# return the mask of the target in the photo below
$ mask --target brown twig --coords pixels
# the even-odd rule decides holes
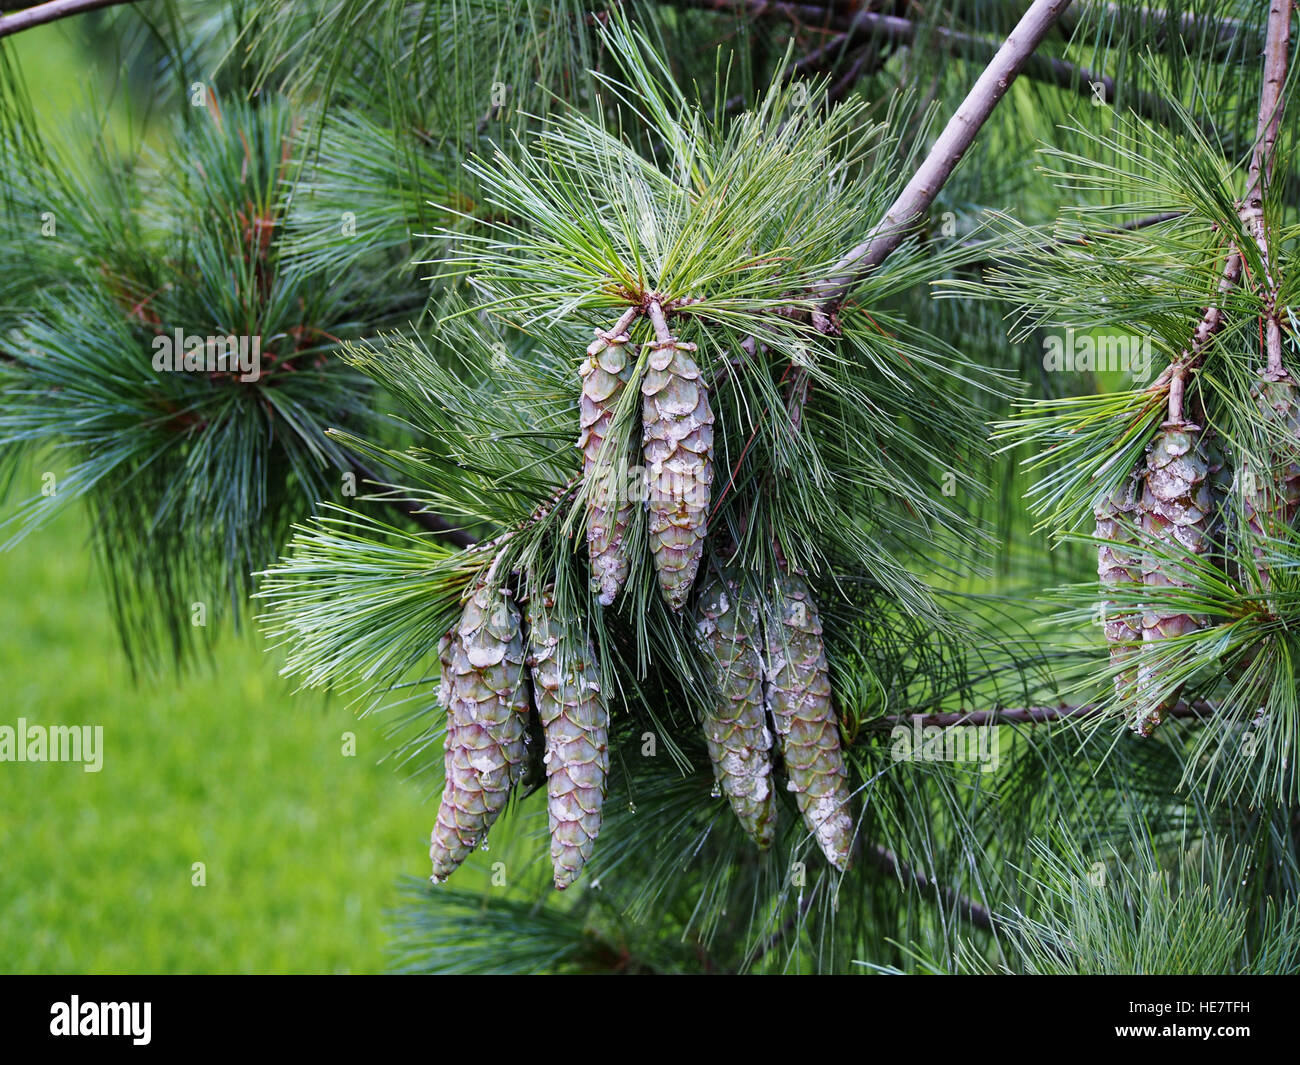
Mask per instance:
[[[815,294],[828,314],[836,310],[860,275],[876,267],[899,246],[935,198],[1030,55],[1069,5],[1070,0],[1036,0],[996,53],[936,141],[934,147],[882,219],[861,243],[849,251],[836,265],[830,278],[816,287]]]
[[[880,50],[865,47],[860,50],[846,73],[827,89],[826,97],[828,104],[834,105],[844,100],[852,89],[864,76],[878,70],[887,54]]]
[[[784,2],[784,0],[671,0],[671,6],[732,14],[742,12],[754,18],[778,17],[799,25],[842,28],[846,20],[835,11],[832,4]]]
[[[886,40],[895,44],[912,45],[921,36],[929,48],[976,62],[990,62],[997,53],[997,43],[987,38],[937,27],[927,27],[902,17],[866,11],[857,14],[848,28],[841,36],[853,40]],[[1019,73],[1023,76],[1081,94],[1105,104],[1113,104],[1117,97],[1117,83],[1112,77],[1057,57],[1034,54],[1027,57]],[[1169,108],[1158,95],[1141,90],[1134,90],[1126,94],[1126,102],[1135,113],[1156,121],[1167,121]]]
[[[1282,105],[1282,88],[1285,81],[1290,38],[1291,0],[1271,0],[1264,54],[1264,73],[1255,141],[1249,166],[1247,190],[1238,211],[1245,231],[1254,239],[1261,254],[1265,276],[1262,280],[1267,306],[1264,316],[1269,371],[1281,373],[1281,329],[1275,306],[1275,288],[1270,269],[1263,205],[1264,196],[1273,166]],[[1211,340],[1222,328],[1225,321],[1222,306],[1228,293],[1240,281],[1244,264],[1240,248],[1231,247],[1219,284],[1219,299],[1209,304],[1198,323],[1189,346],[1153,383],[1151,391],[1169,388],[1168,424],[1182,424],[1186,415],[1183,401],[1187,382],[1203,360]]]
[[[1226,321],[1223,310],[1227,295],[1240,279],[1243,263],[1240,252],[1234,249],[1229,252],[1218,286],[1219,299],[1209,303],[1198,322],[1189,346],[1150,386],[1149,391],[1156,392],[1169,388],[1169,398],[1167,425],[1184,425],[1183,398],[1187,381],[1203,360],[1212,339],[1223,327]]]
[[[668,326],[661,304],[657,298],[652,298],[647,303],[646,312],[653,326],[656,337],[656,343],[660,346],[671,346],[674,342],[674,338]]]
[[[1084,705],[1035,706],[921,714],[899,714],[886,716],[879,724],[892,727],[917,725],[925,727],[985,726],[1003,724],[1042,724],[1066,721],[1078,721],[1105,715],[1108,711],[1104,706]],[[1203,700],[1190,702],[1179,701],[1165,717],[1207,719],[1215,715],[1215,706]]]
[[[1275,159],[1275,151],[1283,103],[1282,91],[1287,73],[1292,0],[1271,0],[1264,52],[1264,71],[1255,142],[1250,165],[1248,185],[1240,210],[1243,226],[1253,239],[1260,253],[1263,271],[1259,284],[1266,301],[1266,310],[1263,316],[1266,353],[1266,374],[1278,380],[1286,373],[1282,361],[1282,329],[1276,304],[1277,284],[1271,264],[1263,206]]]
[[[996,56],[999,42],[987,37],[925,24],[904,16],[867,10],[847,15],[830,4],[824,7],[806,4],[766,3],[762,0],[673,0],[676,6],[745,14],[752,18],[777,17],[788,19],[797,25],[812,24],[839,32],[800,62],[808,69],[784,73],[784,77],[801,76],[819,69],[828,55],[836,55],[848,45],[865,42],[913,47],[920,37],[928,48],[976,62],[988,63]],[[1112,105],[1117,100],[1118,88],[1115,78],[1060,58],[1035,54],[1027,57],[1018,74]],[[1168,122],[1173,111],[1159,95],[1134,88],[1124,94],[1127,107],[1140,116],[1161,123]],[[736,96],[726,103],[730,111],[743,105],[743,96]],[[1208,133],[1213,125],[1204,120],[1200,124]]]
[[[108,7],[134,2],[134,0],[51,0],[48,2],[0,16],[0,38],[74,15]]]
[[[821,73],[834,71],[847,55],[852,54],[853,46],[849,32],[839,33],[800,59],[791,62],[779,73],[779,82],[787,83],[797,78],[806,78]],[[847,74],[838,81],[827,93],[828,102],[834,104],[863,75],[867,62],[872,59],[878,65],[883,62],[885,55],[884,51],[864,49],[855,58]],[[737,93],[728,99],[724,106],[727,114],[733,114],[743,109],[746,102],[745,93]]]

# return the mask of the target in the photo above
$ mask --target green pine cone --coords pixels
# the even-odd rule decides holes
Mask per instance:
[[[551,615],[551,596],[534,596],[529,608],[529,660],[537,706],[544,732],[551,849],[555,887],[562,890],[574,882],[592,853],[599,830],[608,769],[608,713],[600,686],[595,654],[589,640],[576,628],[563,624]]]
[[[646,474],[649,543],[663,594],[674,611],[682,610],[697,573],[703,550],[713,476],[712,461],[714,417],[701,371],[689,354],[696,346],[671,340],[654,345],[641,387],[643,398],[643,452]]]
[[[1263,541],[1283,528],[1293,526],[1300,508],[1300,393],[1290,375],[1283,371],[1279,374],[1264,374],[1251,392],[1270,431],[1269,439],[1277,444],[1266,466],[1246,462],[1238,469],[1235,496],[1241,503],[1246,524],[1257,541],[1251,546],[1258,563],[1262,588],[1267,591],[1271,583]]]
[[[1142,585],[1143,579],[1136,522],[1138,510],[1138,472],[1137,468],[1107,497],[1094,509],[1096,538],[1105,542],[1098,544],[1098,575],[1103,589],[1123,584]],[[1110,647],[1110,660],[1116,667],[1135,658],[1137,645],[1142,641],[1140,612],[1107,602],[1103,604],[1103,630]],[[1136,670],[1129,668],[1115,674],[1114,681],[1116,693],[1121,699],[1130,698],[1135,690]]]
[[[763,666],[760,653],[761,629],[757,605],[741,599],[736,580],[711,578],[702,590],[697,605],[697,638],[713,671],[715,691],[714,707],[704,716],[703,726],[717,781],[744,829],[762,850],[770,846],[774,837],[776,821],[775,796],[771,786],[771,735],[766,725]]]
[[[1205,555],[1212,550],[1219,519],[1213,464],[1202,430],[1187,423],[1173,425],[1165,423],[1148,448],[1144,485],[1139,507],[1143,539],[1151,548]],[[1189,587],[1190,581],[1183,564],[1148,551],[1143,558],[1143,584],[1155,594],[1142,615],[1142,639],[1145,646],[1204,628],[1207,618],[1160,605],[1160,589]],[[1176,697],[1162,683],[1159,665],[1149,661],[1140,668],[1138,686],[1143,700],[1133,727],[1143,735],[1150,735]]]
[[[580,371],[583,380],[580,407],[580,433],[578,445],[583,454],[583,475],[587,490],[587,533],[593,588],[603,606],[611,606],[627,578],[629,566],[624,540],[633,505],[630,493],[617,480],[619,469],[609,453],[602,454],[617,407],[630,375],[626,346],[630,343],[628,335],[597,331],[597,340],[587,348],[588,357]]]
[[[477,584],[466,603],[458,627],[440,640],[439,654],[442,665],[439,697],[446,711],[445,783],[431,839],[431,856],[434,881],[444,881],[482,840],[505,805],[510,790],[521,774],[527,758],[527,725],[530,706],[524,660],[520,614],[505,590]]]
[[[847,774],[832,699],[832,691],[820,620],[809,588],[801,577],[791,574],[782,578],[776,600],[769,604],[766,632],[767,703],[775,726],[777,744],[784,759],[789,791],[793,791],[802,816],[826,857],[837,869],[844,870],[848,865],[854,833]]]

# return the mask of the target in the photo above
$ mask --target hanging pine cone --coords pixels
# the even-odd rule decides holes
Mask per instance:
[[[649,309],[660,339],[653,344],[648,367],[640,388],[643,396],[643,451],[647,483],[648,537],[662,592],[675,612],[683,608],[697,572],[703,549],[713,476],[712,461],[714,419],[705,382],[691,354],[696,345],[680,343],[668,333],[657,303]]]
[[[1098,546],[1098,576],[1103,589],[1123,584],[1142,585],[1143,579],[1136,523],[1139,498],[1139,469],[1135,468],[1095,509],[1095,536],[1102,542]],[[1110,660],[1115,667],[1133,659],[1142,637],[1140,611],[1106,602],[1102,606],[1105,638],[1110,645]],[[1137,671],[1130,668],[1116,673],[1114,680],[1116,694],[1121,699],[1132,698]]]
[[[737,581],[713,577],[702,589],[697,607],[697,637],[712,668],[716,693],[713,708],[704,715],[703,727],[718,784],[745,830],[761,849],[771,845],[776,823],[775,797],[771,787],[771,735],[766,725],[762,665],[759,649],[761,634],[757,605],[741,599]]]
[[[587,534],[593,587],[602,605],[611,606],[628,576],[628,561],[624,540],[632,509],[632,500],[624,485],[616,482],[619,467],[605,445],[616,410],[630,374],[627,352],[630,337],[623,331],[632,316],[631,312],[622,318],[611,332],[596,331],[597,340],[586,349],[588,357],[580,371],[583,381],[581,401],[579,446],[583,453],[585,483],[587,487]]]
[[[1168,555],[1183,551],[1202,556],[1211,551],[1218,515],[1210,458],[1201,428],[1186,422],[1164,424],[1148,449],[1140,511],[1143,538],[1150,548],[1143,559],[1143,584],[1156,592],[1142,615],[1142,640],[1154,652],[1153,644],[1204,628],[1207,618],[1160,605],[1160,588],[1188,588],[1191,582],[1182,562],[1155,554],[1156,549]],[[1162,691],[1161,666],[1150,660],[1139,668],[1139,688],[1143,701],[1133,728],[1146,737],[1152,733],[1173,701],[1173,695]]]
[[[1245,521],[1256,540],[1252,547],[1257,563],[1262,588],[1267,591],[1271,582],[1264,542],[1270,535],[1275,536],[1279,530],[1293,525],[1300,510],[1300,392],[1287,371],[1263,372],[1252,393],[1269,431],[1268,439],[1273,448],[1266,467],[1244,462],[1237,472],[1238,483],[1233,497],[1241,501]]]
[[[510,789],[522,772],[527,756],[526,743],[529,701],[519,612],[504,589],[478,584],[466,602],[458,628],[443,637],[438,647],[442,668],[439,696],[446,711],[445,783],[431,840],[432,877],[439,882],[451,874],[483,839],[505,805]]]
[[[599,829],[608,768],[608,713],[600,687],[595,655],[589,640],[574,628],[556,620],[551,614],[553,603],[550,595],[533,596],[529,610],[529,659],[538,711],[545,734],[549,824],[555,887],[562,890],[574,882],[593,851]]]
[[[770,605],[766,628],[767,700],[775,727],[778,747],[784,759],[789,791],[793,791],[802,816],[829,862],[842,871],[848,866],[854,831],[847,774],[831,698],[832,692],[820,621],[810,590],[802,578],[792,574],[781,579],[776,600]]]

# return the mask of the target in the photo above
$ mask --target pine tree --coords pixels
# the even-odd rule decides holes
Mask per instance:
[[[0,246],[0,456],[11,503],[5,537],[27,535],[64,504],[87,505],[125,651],[144,674],[200,656],[213,633],[255,617],[296,678],[390,713],[402,763],[436,784],[431,872],[416,847],[395,932],[403,971],[1297,972],[1300,919],[1300,349],[1292,273],[1299,216],[1290,1],[844,4],[700,0],[539,7],[510,0],[304,3],[152,1],[81,16],[114,45],[149,118],[122,140],[39,126],[14,63],[0,62],[4,242]],[[512,870],[507,891],[474,891],[475,848],[491,838]],[[258,368],[212,360],[241,339],[259,342]],[[0,17],[0,39],[37,20],[21,11]],[[33,479],[49,465],[59,472],[54,495]]]

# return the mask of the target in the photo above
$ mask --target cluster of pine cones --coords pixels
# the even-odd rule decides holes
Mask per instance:
[[[1279,438],[1296,443],[1259,469],[1244,461],[1232,472],[1211,431],[1186,421],[1165,422],[1151,442],[1145,458],[1111,496],[1102,500],[1095,511],[1099,577],[1103,587],[1134,583],[1154,590],[1153,599],[1139,612],[1106,602],[1103,607],[1103,626],[1116,672],[1116,695],[1138,707],[1132,725],[1141,734],[1149,737],[1175,700],[1162,685],[1158,658],[1143,659],[1140,648],[1205,628],[1209,619],[1159,602],[1160,588],[1188,588],[1192,582],[1185,566],[1170,560],[1184,551],[1196,556],[1226,554],[1225,498],[1239,499],[1246,525],[1259,540],[1253,547],[1263,591],[1269,588],[1269,575],[1262,538],[1294,523],[1300,508],[1300,391],[1287,371],[1263,371],[1253,393],[1261,415]]]
[[[557,622],[550,614],[551,597],[544,593],[531,597],[526,626],[507,589],[483,579],[470,591],[458,626],[441,639],[439,649],[442,670],[439,697],[446,712],[445,783],[431,842],[434,881],[446,879],[482,840],[506,804],[511,789],[528,774],[537,741],[530,728],[530,708],[535,700],[544,738],[552,860],[556,887],[562,889],[574,882],[591,853],[599,830],[608,764],[608,711],[600,688],[595,656],[589,641],[580,631]]]
[[[441,641],[442,678],[440,699],[447,715],[445,755],[446,782],[432,839],[433,879],[442,881],[481,842],[530,764],[530,706],[534,700],[544,739],[552,861],[557,889],[574,883],[598,836],[608,765],[608,708],[600,689],[595,651],[579,626],[553,616],[549,595],[531,595],[525,620],[506,589],[484,577],[469,592],[459,625]],[[706,578],[695,600],[696,638],[714,678],[714,704],[702,723],[717,783],[745,830],[761,849],[772,844],[778,811],[772,785],[773,736],[804,823],[832,866],[847,868],[854,831],[848,784],[818,611],[807,583],[795,572],[782,573],[769,600],[745,597],[743,574],[723,567]],[[674,613],[685,610],[700,571],[711,495],[714,417],[706,384],[690,345],[672,336],[662,306],[651,300],[644,309],[655,330],[641,378],[641,432],[648,545],[662,594]],[[631,307],[609,331],[598,331],[583,363],[579,447],[582,452],[592,590],[603,606],[612,605],[629,575],[626,536],[636,502],[618,479],[617,444],[610,440],[617,408],[633,376],[629,329],[643,308]]]

